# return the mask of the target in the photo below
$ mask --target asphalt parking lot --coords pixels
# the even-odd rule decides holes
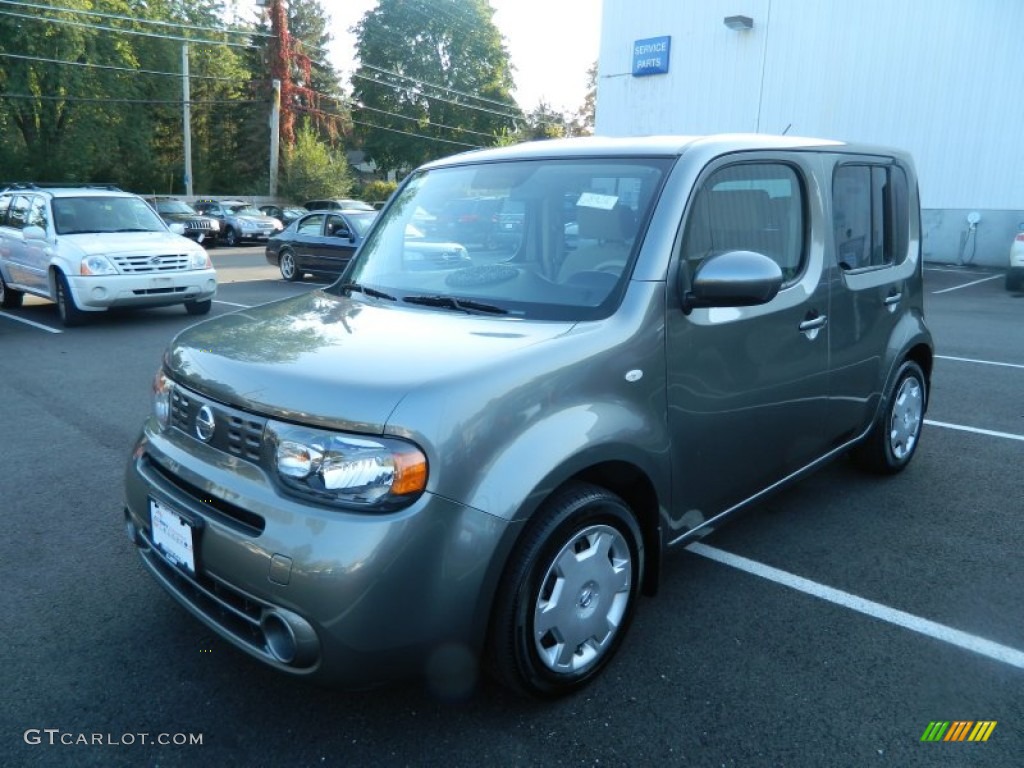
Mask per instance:
[[[0,312],[0,500],[4,661],[0,713],[0,765],[503,766],[1019,766],[1024,749],[1024,469],[1024,294],[1007,293],[997,272],[935,265],[926,269],[926,307],[937,349],[931,402],[919,452],[907,472],[886,480],[865,476],[842,460],[744,514],[696,546],[669,557],[660,595],[642,602],[627,643],[604,676],[574,698],[551,703],[527,702],[484,680],[465,698],[418,686],[355,693],[319,689],[266,669],[215,637],[174,603],[144,571],[122,529],[121,479],[133,438],[149,410],[150,384],[168,339],[195,320],[178,307],[104,317],[82,328],[62,332],[53,305],[29,299],[21,310]],[[254,247],[214,255],[222,283],[212,313],[219,314],[308,290],[312,285],[284,283]],[[934,721],[996,722],[985,742],[921,741]]]

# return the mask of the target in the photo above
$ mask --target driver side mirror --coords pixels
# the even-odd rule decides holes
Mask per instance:
[[[780,289],[783,281],[782,269],[775,261],[758,252],[737,250],[722,253],[706,258],[696,270],[689,290],[683,293],[682,307],[684,314],[688,314],[695,308],[749,306],[767,303],[775,297]]]

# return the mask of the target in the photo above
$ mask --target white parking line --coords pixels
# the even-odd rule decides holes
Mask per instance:
[[[18,317],[5,312],[0,311],[0,315],[14,321],[20,322],[54,334],[60,334],[64,332],[62,330],[53,328],[27,319]]]
[[[1024,369],[1024,365],[1020,364],[1009,363],[966,358],[951,356],[935,355],[935,359],[942,359],[946,360],[971,363],[988,365],[1015,368],[1020,369]]]
[[[231,302],[220,300],[213,300],[213,303],[218,304],[226,305],[241,308],[251,308],[252,305],[248,305],[239,303]]]
[[[1009,665],[1024,670],[1024,652],[914,615],[810,580],[796,575],[731,553],[699,543],[692,543],[685,548],[689,551],[717,562],[858,612]]]
[[[957,290],[975,285],[992,280],[999,279],[1004,276],[997,274],[963,284],[944,289],[933,291],[933,295],[940,294]]]
[[[1015,434],[967,426],[935,421],[926,419],[924,423],[930,426],[968,432],[976,434],[1020,441],[1024,441],[1024,435],[1019,435]]]
[[[929,267],[925,266],[925,271],[940,272],[962,274],[990,274],[988,272],[977,270],[972,270],[964,268],[958,268],[952,267],[948,268],[934,267]]]

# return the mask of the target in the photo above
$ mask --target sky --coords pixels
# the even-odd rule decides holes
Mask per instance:
[[[542,99],[559,112],[575,112],[582,106],[586,92],[586,71],[597,59],[600,39],[601,0],[489,0],[495,10],[494,23],[505,38],[516,85],[515,97],[523,111],[530,112]],[[366,11],[376,6],[376,0],[322,0],[322,6],[333,20],[331,49],[332,62],[347,82],[354,69],[352,54],[356,39],[347,31],[360,20]]]

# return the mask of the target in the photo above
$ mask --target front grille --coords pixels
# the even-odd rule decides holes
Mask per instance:
[[[204,405],[209,407],[213,413],[216,424],[213,435],[207,443],[213,447],[255,464],[260,464],[263,442],[263,436],[266,420],[202,397],[178,386],[173,388],[171,404],[171,425],[193,438],[198,439],[195,429],[195,416]]]
[[[190,258],[188,254],[162,254],[158,255],[146,254],[116,254],[111,257],[119,271],[124,274],[142,274],[184,271],[190,269]]]
[[[171,487],[184,496],[206,515],[249,536],[257,537],[262,534],[266,526],[266,520],[260,515],[207,493],[167,469],[157,462],[146,457],[141,468],[151,482],[157,479],[153,473],[164,481],[162,488],[171,498],[175,498],[175,494],[171,493]]]
[[[212,223],[208,220],[190,220],[187,224],[187,229],[194,230],[208,230],[212,229]]]

